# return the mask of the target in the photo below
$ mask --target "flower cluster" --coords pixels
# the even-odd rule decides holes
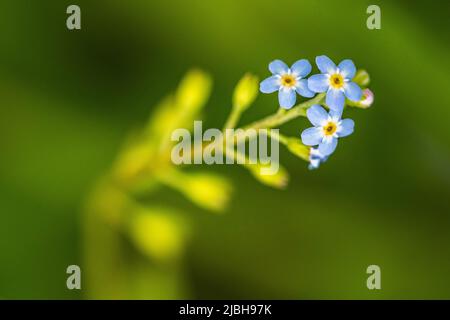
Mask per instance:
[[[295,62],[290,68],[283,62],[279,60],[272,61],[269,65],[269,69],[272,75],[260,83],[260,91],[264,93],[272,93],[278,91],[279,106],[284,109],[290,109],[296,104],[296,94],[306,98],[313,98],[318,92],[326,96],[320,102],[323,106],[316,104],[309,107],[306,112],[307,117],[313,126],[303,131],[301,135],[302,144],[309,147],[309,169],[316,169],[335,151],[339,138],[345,137],[353,133],[354,127],[354,121],[350,119],[341,119],[345,105],[363,108],[367,108],[373,103],[374,95],[368,88],[360,89],[368,85],[368,75],[363,69],[358,72],[352,60],[348,59],[343,60],[337,65],[326,55],[316,57],[315,61],[320,73],[308,76],[311,72],[312,68],[308,60],[304,59]]]

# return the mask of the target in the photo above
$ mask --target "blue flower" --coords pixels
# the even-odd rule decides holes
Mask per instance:
[[[326,92],[326,103],[331,110],[342,111],[346,96],[349,100],[358,101],[362,98],[362,92],[359,86],[355,83],[351,81],[355,76],[356,70],[354,63],[350,59],[343,60],[337,67],[327,56],[324,55],[316,57],[316,63],[321,73],[311,76],[308,80],[308,85],[309,89],[317,93]]]
[[[273,75],[260,83],[260,91],[264,93],[271,93],[278,91],[279,102],[281,107],[285,109],[289,109],[293,107],[296,101],[296,93],[304,97],[310,98],[314,96],[314,93],[308,87],[308,83],[306,79],[304,79],[311,71],[312,67],[308,60],[303,59],[296,62],[289,68],[285,63],[280,60],[274,60],[269,65],[269,69]]]
[[[318,151],[324,156],[328,156],[333,153],[337,146],[338,138],[347,136],[353,133],[354,127],[354,121],[350,119],[341,119],[342,112],[331,110],[328,114],[325,109],[319,105],[314,105],[307,110],[307,117],[314,126],[303,131],[301,137],[303,144],[310,146],[314,146],[318,145]]]
[[[310,163],[308,167],[311,171],[312,170],[319,168],[320,164],[328,160],[328,156],[327,156],[322,155],[318,149],[319,148],[311,148],[310,150],[309,161]]]

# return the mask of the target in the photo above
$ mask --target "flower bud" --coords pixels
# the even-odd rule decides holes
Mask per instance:
[[[263,169],[268,165],[257,164],[255,165],[249,165],[247,166],[254,177],[262,183],[269,186],[279,189],[283,189],[287,186],[289,179],[289,175],[285,168],[280,165],[276,173],[274,174],[263,174]]]
[[[310,147],[304,145],[299,138],[291,137],[290,138],[286,138],[288,139],[286,145],[289,151],[300,158],[304,160],[309,161]]]
[[[132,216],[130,220],[129,229],[131,239],[139,250],[148,256],[158,261],[165,261],[175,259],[181,255],[184,249],[188,233],[187,232],[186,223],[179,214],[175,214],[172,210],[164,208],[143,208],[137,210]]]
[[[370,81],[370,77],[367,71],[361,69],[357,71],[355,76],[352,81],[362,87],[366,87],[369,85]]]
[[[224,210],[229,201],[231,190],[231,186],[227,179],[217,175],[202,173],[196,173],[194,174],[189,174],[184,181],[185,185],[183,189],[186,196],[192,201],[201,207],[210,210],[218,212]]]
[[[355,102],[353,101],[347,101],[348,105],[364,109],[368,108],[373,104],[374,100],[374,95],[372,91],[369,89],[367,88],[363,90],[363,92],[361,100]]]
[[[194,69],[188,72],[186,76],[181,81],[176,92],[176,103],[178,108],[184,111],[185,115],[193,115],[197,113],[205,104],[210,94],[212,83],[210,76],[203,71]]]
[[[242,111],[246,110],[254,101],[258,94],[259,82],[258,78],[254,75],[247,73],[240,80],[236,86],[234,90],[233,97],[233,107],[238,109]]]

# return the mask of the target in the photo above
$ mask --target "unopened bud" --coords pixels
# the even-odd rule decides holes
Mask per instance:
[[[370,77],[367,71],[365,70],[358,70],[356,73],[356,74],[352,81],[362,87],[367,87],[370,83]]]
[[[242,77],[236,86],[233,95],[233,107],[238,108],[243,111],[249,107],[254,101],[258,94],[259,81],[257,76],[248,73]]]

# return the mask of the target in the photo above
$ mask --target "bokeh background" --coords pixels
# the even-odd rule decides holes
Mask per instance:
[[[239,298],[309,299],[450,298],[450,106],[448,1],[193,1],[57,1],[5,0],[0,7],[0,298],[163,298]],[[114,236],[108,227],[91,226],[88,237],[83,212],[91,190],[101,176],[109,170],[129,132],[145,126],[155,105],[176,87],[185,72],[195,66],[207,71],[214,80],[212,95],[203,112],[206,126],[220,128],[229,112],[233,88],[243,73],[250,71],[262,78],[268,76],[267,64],[276,57],[290,63],[303,57],[311,60],[324,53],[337,62],[347,57],[370,72],[376,103],[368,110],[351,110],[346,114],[357,122],[355,133],[344,140],[332,158],[317,171],[308,171],[305,163],[281,148],[281,161],[292,175],[287,190],[272,189],[259,183],[239,166],[217,166],[206,169],[227,175],[233,183],[232,200],[224,214],[215,214],[194,205],[182,195],[162,186],[149,201],[176,209],[179,224],[189,229],[175,262],[160,262],[140,251],[122,234]],[[276,111],[276,95],[260,95],[251,109],[243,116],[242,124]],[[65,25],[67,5],[78,4],[82,11],[82,31],[68,31]],[[369,291],[366,287],[366,267],[374,263],[382,267],[382,290]],[[82,266],[82,291],[66,289],[66,268],[73,263]],[[382,30],[366,29],[366,8],[370,3],[381,6]],[[303,118],[282,127],[283,133],[297,137],[308,124]]]

